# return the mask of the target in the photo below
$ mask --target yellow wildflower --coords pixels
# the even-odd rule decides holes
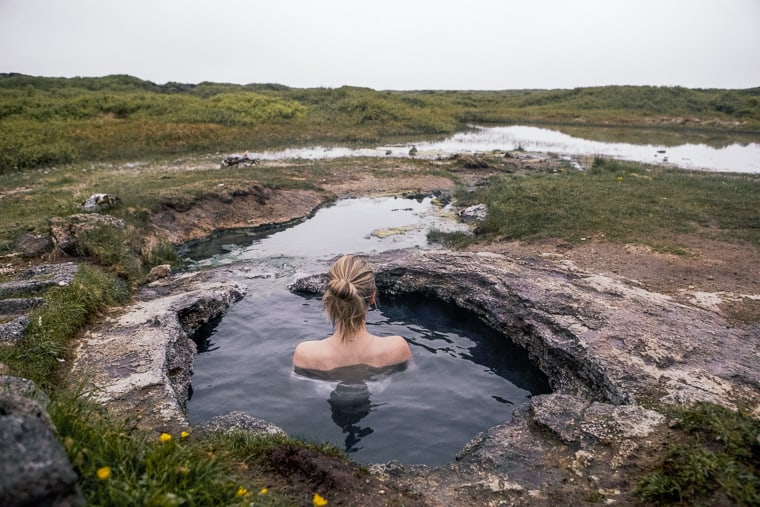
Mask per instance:
[[[110,467],[105,466],[107,467],[102,467],[98,469],[96,473],[97,477],[101,480],[105,480],[109,478],[111,474],[111,470]]]
[[[328,501],[317,493],[315,493],[313,499],[313,505],[316,507],[322,507],[328,504]]]
[[[259,491],[259,495],[264,495],[268,494],[268,489],[267,487],[264,487]]]
[[[621,183],[623,179],[623,177],[622,176],[618,176],[617,179],[618,183]]]
[[[163,442],[167,442],[171,440],[172,438],[170,434],[166,433],[162,433],[160,436],[160,440]]]
[[[182,431],[180,437],[183,438],[183,439],[188,437],[189,436],[189,432],[185,431]]]
[[[237,492],[236,491],[236,496],[241,497],[250,495],[249,494],[248,490],[240,486],[239,486]]]

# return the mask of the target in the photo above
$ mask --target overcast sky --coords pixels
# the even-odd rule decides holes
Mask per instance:
[[[0,0],[0,72],[16,72],[40,76],[100,76],[124,73],[161,84],[170,81],[183,82],[278,83],[296,87],[365,86],[380,90],[569,88],[602,85],[654,85],[699,88],[746,88],[760,86],[760,0],[217,0]]]

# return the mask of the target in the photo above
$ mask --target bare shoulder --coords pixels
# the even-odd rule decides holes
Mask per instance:
[[[406,361],[412,357],[411,350],[405,338],[401,336],[395,335],[393,336],[389,336],[384,338],[390,359],[394,362],[402,362]]]
[[[296,347],[293,357],[293,364],[297,367],[307,369],[318,369],[320,364],[321,350],[320,341],[316,340],[310,340],[299,343]]]

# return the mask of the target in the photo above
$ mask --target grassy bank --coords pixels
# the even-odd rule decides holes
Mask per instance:
[[[760,175],[728,175],[700,172],[647,168],[641,164],[597,158],[586,173],[560,167],[557,173],[529,176],[507,175],[494,179],[488,186],[473,193],[460,193],[458,197],[464,204],[487,203],[489,215],[479,228],[485,239],[519,239],[562,238],[571,242],[593,239],[627,243],[638,243],[675,253],[679,251],[678,234],[696,234],[723,241],[744,242],[760,246],[760,224],[757,219],[760,208]]]
[[[422,91],[394,92],[352,87],[300,89],[268,84],[236,85],[215,83],[158,85],[128,76],[110,76],[102,78],[40,78],[21,75],[0,75],[0,173],[81,160],[106,160],[225,151],[260,150],[315,143],[373,144],[400,135],[408,141],[415,136],[432,136],[452,133],[470,123],[548,123],[566,125],[626,125],[661,126],[673,129],[729,130],[752,133],[755,138],[760,131],[760,89],[734,90],[695,90],[678,87],[635,87],[625,86],[555,90],[480,91]]]

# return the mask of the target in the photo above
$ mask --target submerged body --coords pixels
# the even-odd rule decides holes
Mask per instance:
[[[363,260],[355,256],[345,255],[335,262],[328,273],[328,282],[323,299],[325,309],[336,331],[325,339],[303,341],[296,347],[293,358],[293,367],[307,370],[326,371],[349,366],[364,365],[379,368],[404,363],[412,357],[411,348],[402,336],[379,337],[368,332],[366,328],[366,314],[370,305],[375,302],[376,290],[373,272]]]

